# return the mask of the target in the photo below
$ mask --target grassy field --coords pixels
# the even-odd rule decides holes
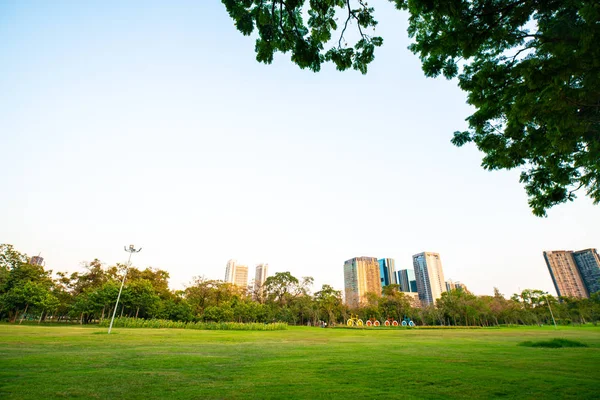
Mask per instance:
[[[58,327],[17,326],[2,324],[0,328],[0,399],[91,398],[166,399],[217,398],[230,399],[253,398],[261,399],[274,398],[489,398],[500,397],[538,399],[600,398],[600,327],[561,328],[557,331],[547,327],[464,330],[362,330],[291,327],[285,331],[206,331],[175,329],[116,329],[110,336],[98,327]],[[549,340],[554,338],[572,339],[588,344],[588,348],[537,348],[518,346],[523,341]]]

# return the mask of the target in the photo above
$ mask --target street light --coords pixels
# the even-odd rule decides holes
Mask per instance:
[[[554,325],[554,328],[557,329],[557,325],[551,308],[550,305],[549,299],[548,298],[549,294],[548,293],[544,293],[546,294],[545,299],[549,309]]]
[[[113,324],[119,301],[124,284],[124,283],[126,276],[128,267],[129,269],[132,254],[135,253],[139,253],[141,250],[141,248],[137,250],[134,247],[134,245],[130,245],[129,248],[125,247],[124,248],[125,251],[130,253],[129,254],[128,260],[127,262],[122,281],[118,295],[116,303],[111,320],[108,332],[108,334],[110,334],[112,329]]]

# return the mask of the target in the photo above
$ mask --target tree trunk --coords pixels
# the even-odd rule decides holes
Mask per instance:
[[[25,310],[24,309],[23,315],[20,320],[19,325],[20,325],[25,317],[26,313],[28,309],[28,305],[27,303]]]
[[[40,324],[42,320],[44,313],[44,311],[42,311],[40,315],[40,317],[38,321],[38,324]]]
[[[100,321],[103,321],[105,313],[105,305],[102,310],[102,313]]]
[[[138,306],[136,311],[135,318],[136,319],[138,318],[139,312],[140,307]]]
[[[80,325],[84,324],[83,323],[83,314],[84,314],[82,311],[80,318]]]

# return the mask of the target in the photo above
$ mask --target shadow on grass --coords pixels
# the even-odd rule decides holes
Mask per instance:
[[[519,346],[530,347],[552,348],[575,347],[588,347],[587,345],[581,342],[572,340],[555,338],[555,339],[543,341],[528,341],[522,342],[518,344]]]

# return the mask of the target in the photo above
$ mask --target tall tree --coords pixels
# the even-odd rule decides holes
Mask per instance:
[[[315,293],[315,300],[318,306],[320,312],[327,318],[327,322],[331,325],[331,323],[337,321],[336,315],[340,312],[343,307],[342,295],[341,291],[336,290],[329,285],[323,285],[321,290]]]
[[[27,256],[15,250],[11,245],[0,244],[0,317],[5,313],[13,323],[19,315],[25,317],[28,312],[38,308],[44,304],[44,300],[48,300],[48,304],[53,304],[51,290],[53,283],[51,276],[51,271],[46,271],[43,266],[29,264]]]
[[[278,303],[279,305],[283,305],[289,303],[291,297],[296,297],[299,293],[300,281],[289,272],[277,272],[274,276],[269,276],[266,280],[264,284],[266,296],[269,301]]]
[[[415,40],[409,49],[420,57],[425,75],[431,77],[458,78],[459,87],[468,93],[468,101],[477,111],[467,118],[469,130],[455,133],[452,142],[459,147],[472,141],[485,154],[481,165],[488,170],[519,168],[533,214],[543,217],[551,206],[575,199],[578,189],[584,189],[596,205],[600,202],[600,48],[600,5],[597,0],[391,0],[398,9],[409,11],[408,35]],[[374,9],[362,0],[222,0],[239,31],[248,36],[257,30],[256,50],[258,62],[272,63],[274,52],[291,53],[291,60],[302,68],[319,71],[323,62],[333,62],[339,71],[354,68],[366,74],[368,64],[374,60],[374,49],[383,44],[383,38],[371,35],[377,23],[374,17]],[[359,39],[351,46],[346,46],[347,30],[352,23]]]

